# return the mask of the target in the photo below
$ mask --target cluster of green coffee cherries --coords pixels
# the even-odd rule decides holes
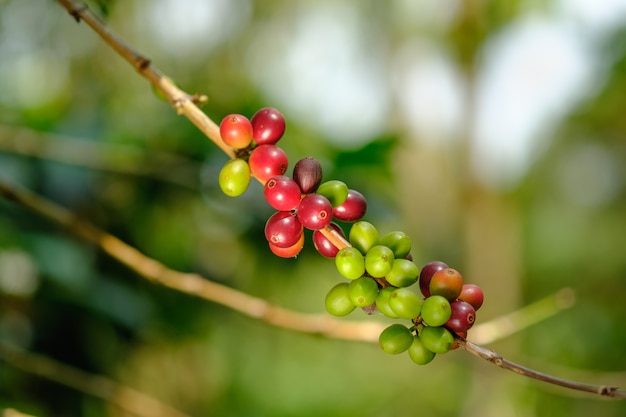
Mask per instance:
[[[404,232],[395,231],[382,236],[372,224],[362,220],[367,208],[367,202],[363,195],[337,180],[322,182],[321,164],[313,158],[303,158],[295,164],[291,177],[285,175],[288,167],[287,154],[275,144],[283,137],[286,127],[284,116],[275,108],[263,108],[250,119],[237,113],[225,116],[220,125],[220,132],[223,142],[232,147],[236,157],[226,163],[219,174],[219,184],[225,194],[235,198],[245,192],[252,176],[264,184],[264,196],[269,205],[277,210],[266,222],[265,235],[271,251],[278,256],[288,258],[298,256],[304,245],[304,229],[312,230],[314,247],[323,257],[334,259],[338,272],[348,280],[337,284],[326,294],[325,303],[327,311],[334,316],[345,316],[359,307],[368,314],[379,312],[388,317],[410,320],[412,325],[392,324],[382,332],[379,339],[380,345],[385,352],[396,355],[407,350],[413,361],[419,364],[429,363],[438,354],[445,353],[455,348],[455,335],[465,337],[475,321],[475,315],[483,301],[483,292],[478,286],[464,283],[459,272],[438,261],[428,263],[420,271],[410,255],[411,241]],[[352,224],[347,240],[342,227],[334,220]],[[342,238],[342,245],[333,244],[329,238],[331,232]],[[419,281],[420,294],[409,288]]]
[[[411,242],[407,235],[399,231],[389,233],[381,237],[373,224],[360,220],[352,225],[348,238],[351,245],[340,249],[335,256],[335,264],[340,274],[348,280],[337,284],[329,291],[325,299],[325,305],[328,312],[336,316],[346,316],[359,307],[369,315],[377,311],[390,318],[406,319],[412,321],[410,326],[398,323],[392,324],[380,334],[379,343],[384,352],[398,354],[406,351],[416,364],[427,364],[438,354],[446,353],[456,347],[455,336],[466,337],[475,320],[476,312],[483,303],[483,292],[478,286],[464,283],[461,275],[458,271],[439,261],[428,262],[420,271],[410,256]],[[409,287],[419,282],[421,296]]]

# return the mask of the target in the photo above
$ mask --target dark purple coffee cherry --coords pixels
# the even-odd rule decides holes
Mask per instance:
[[[303,194],[308,194],[316,191],[322,180],[322,169],[320,163],[316,159],[309,157],[300,160],[295,164],[292,175],[293,179],[300,187]]]

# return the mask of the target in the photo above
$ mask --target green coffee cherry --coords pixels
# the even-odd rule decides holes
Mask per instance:
[[[385,276],[386,281],[390,284],[396,287],[409,287],[417,281],[419,274],[419,268],[411,261],[404,259],[395,259],[391,269]],[[366,270],[367,268],[367,262],[366,264]]]
[[[434,295],[425,299],[422,305],[421,315],[424,322],[429,326],[441,326],[445,324],[451,316],[451,307],[449,302],[444,296]]]
[[[419,337],[425,348],[432,352],[442,354],[448,352],[454,346],[454,338],[451,332],[443,327],[432,327],[428,326],[422,328],[419,332]]]
[[[348,297],[353,304],[358,307],[366,307],[375,303],[378,293],[378,284],[370,277],[364,276],[350,282],[348,286]]]
[[[367,252],[365,258],[365,268],[369,275],[375,278],[382,278],[391,271],[394,261],[394,256],[392,250],[385,246],[381,245],[377,245],[370,248]]]
[[[436,354],[425,347],[421,340],[418,336],[414,336],[411,346],[408,349],[408,353],[410,357],[415,363],[419,365],[423,365],[427,364],[433,360]]]
[[[349,189],[347,185],[341,181],[335,180],[331,180],[323,183],[317,188],[316,193],[322,195],[328,199],[333,207],[337,207],[345,202],[347,198]]]
[[[398,318],[398,315],[390,308],[389,302],[391,295],[395,289],[394,287],[385,287],[379,291],[378,295],[375,302],[378,310],[380,312],[384,315],[391,318]]]
[[[397,288],[390,294],[389,305],[394,312],[398,317],[406,319],[414,319],[420,314],[421,308],[421,301],[418,295],[407,288]]]
[[[357,248],[364,256],[369,250],[371,248],[379,243],[379,234],[376,228],[371,223],[364,221],[360,221],[353,224],[349,233],[349,240],[353,247]]]
[[[394,231],[387,234],[380,239],[380,244],[384,245],[390,248],[394,253],[395,259],[401,259],[406,257],[409,253],[411,249],[411,243],[410,239],[404,232],[398,231]]]
[[[403,325],[395,323],[391,325],[381,332],[379,339],[379,344],[385,353],[394,354],[398,354],[408,350],[413,341],[413,335],[409,329]]]
[[[348,283],[343,282],[334,286],[327,294],[325,298],[325,306],[327,311],[334,316],[345,316],[351,313],[356,307],[350,300],[348,296]]]
[[[238,158],[235,158],[228,161],[222,168],[219,174],[219,184],[222,191],[227,195],[232,197],[236,197],[244,193],[248,187],[251,178],[250,169],[248,163],[242,159]]]
[[[335,261],[336,267],[340,274],[346,278],[352,280],[359,278],[365,273],[365,266],[364,257],[359,250],[353,247],[344,247],[338,251],[335,257]]]

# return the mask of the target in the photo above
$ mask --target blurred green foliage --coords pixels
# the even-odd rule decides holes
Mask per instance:
[[[336,30],[318,10],[337,10],[346,27],[365,28],[354,42],[372,66],[357,66],[349,80],[380,64],[385,71],[381,85],[363,84],[359,89],[401,92],[405,86],[393,86],[395,53],[409,45],[418,50],[425,44],[448,52],[471,98],[485,43],[528,16],[557,14],[555,2],[414,2],[339,2],[233,1],[142,1],[128,2],[98,1],[90,5],[119,33],[187,91],[205,93],[211,98],[204,110],[216,121],[230,112],[252,115],[260,107],[277,106],[287,117],[288,131],[281,143],[293,162],[308,155],[320,159],[327,179],[340,179],[369,198],[368,219],[385,232],[400,228],[412,237],[417,265],[436,258],[447,262],[487,290],[486,305],[477,322],[492,319],[567,286],[579,295],[574,308],[493,346],[505,357],[545,371],[591,383],[626,385],[626,303],[622,302],[626,287],[626,139],[624,85],[626,81],[626,31],[605,32],[595,54],[601,68],[589,93],[554,123],[526,174],[511,187],[495,188],[476,179],[468,162],[473,147],[469,125],[460,125],[456,139],[425,140],[398,108],[400,99],[372,96],[385,112],[376,125],[367,117],[339,118],[342,135],[329,133],[333,115],[347,111],[341,83],[331,78],[317,89],[331,92],[317,108],[314,101],[289,105],[300,84],[271,84],[270,67],[298,68],[288,42],[308,23],[319,33]],[[251,416],[551,416],[623,416],[626,410],[624,401],[605,401],[526,380],[457,351],[422,367],[413,366],[407,356],[385,356],[378,347],[290,333],[144,281],[98,251],[24,209],[0,199],[0,340],[141,390],[192,415]],[[174,269],[198,272],[211,279],[298,311],[322,312],[325,292],[340,279],[332,263],[316,255],[310,240],[296,261],[272,257],[263,238],[264,221],[271,213],[256,183],[238,200],[221,195],[216,176],[226,157],[189,123],[151,93],[149,85],[83,24],[77,25],[55,2],[0,1],[0,180],[24,186],[60,204]],[[21,371],[4,362],[0,363],[0,407],[12,407],[39,416],[123,416],[121,411],[83,393]],[[320,63],[298,48],[313,73],[339,72],[345,56],[333,54]],[[355,312],[353,319],[371,319]]]

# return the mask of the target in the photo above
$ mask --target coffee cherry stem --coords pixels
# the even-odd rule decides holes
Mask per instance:
[[[342,237],[340,233],[334,229],[329,225],[328,225],[321,229],[320,228],[320,233],[322,233],[333,245],[337,247],[337,249],[341,249],[345,247],[351,246],[349,242],[343,237]]]

